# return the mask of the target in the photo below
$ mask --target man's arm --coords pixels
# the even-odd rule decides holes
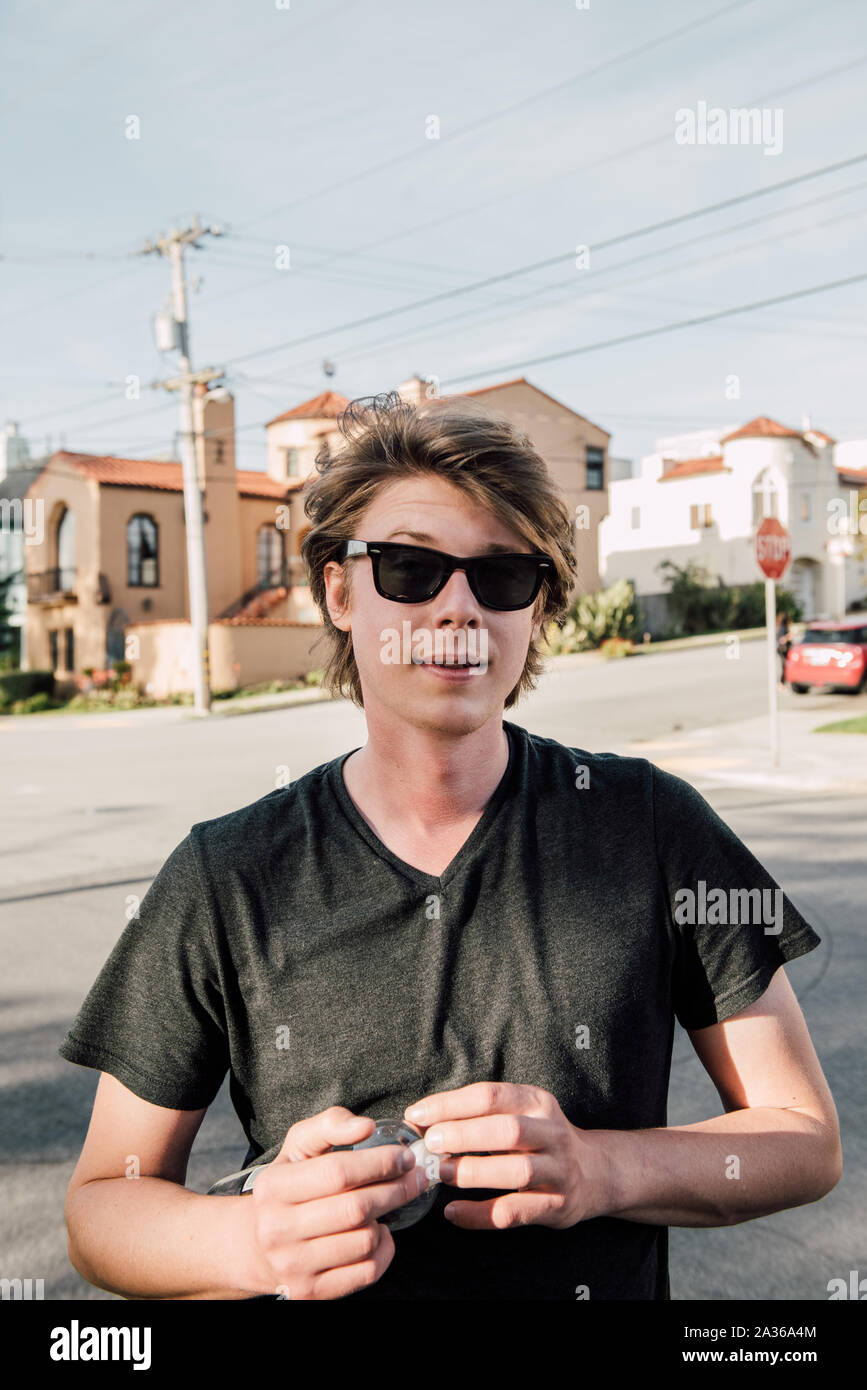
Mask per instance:
[[[693,1047],[715,1085],[727,1113],[690,1125],[638,1131],[581,1131],[581,1138],[599,1150],[609,1189],[605,1214],[641,1223],[696,1227],[730,1225],[821,1199],[836,1185],[843,1171],[838,1115],[799,1005],[782,966],[763,995],[750,1006],[720,1024],[688,1032]]]
[[[155,1106],[139,1098],[108,1073],[101,1074],[87,1137],[68,1189],[65,1209],[70,1262],[88,1282],[129,1299],[227,1299],[252,1297],[252,1293],[234,1287],[230,1269],[235,1263],[252,1216],[249,1197],[202,1196],[183,1187],[190,1150],[206,1110],[184,1111]]]

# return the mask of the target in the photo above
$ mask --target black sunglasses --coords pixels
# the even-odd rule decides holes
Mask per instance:
[[[547,571],[554,571],[554,561],[546,555],[534,553],[499,553],[470,557],[458,557],[434,549],[394,542],[368,542],[353,539],[342,542],[337,555],[340,560],[366,554],[371,557],[374,585],[381,596],[400,603],[421,603],[433,598],[445,585],[455,569],[464,569],[472,593],[482,606],[499,611],[513,611],[528,607],[536,599]]]

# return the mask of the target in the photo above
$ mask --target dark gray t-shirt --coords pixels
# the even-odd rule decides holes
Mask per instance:
[[[378,1119],[398,1116],[416,1098],[485,1079],[545,1087],[576,1127],[629,1129],[664,1126],[674,1023],[698,1030],[730,1017],[762,996],[779,965],[814,948],[821,940],[747,848],[690,784],[642,759],[570,748],[504,720],[511,748],[508,767],[472,833],[439,878],[399,860],[376,836],[350,799],[341,775],[346,753],[237,811],[195,824],[165,862],[119,939],[59,1050],[70,1061],[107,1071],[148,1102],[181,1110],[210,1105],[229,1070],[231,1098],[250,1144],[241,1165],[276,1155],[291,1124],[335,1104]],[[602,1217],[560,1231],[536,1225],[501,1231],[468,1231],[452,1226],[441,1213],[449,1198],[493,1198],[495,1189],[456,1189],[443,1183],[426,1218],[395,1236],[396,1254],[381,1280],[350,1298],[573,1299],[584,1285],[591,1300],[668,1298],[667,1228]]]

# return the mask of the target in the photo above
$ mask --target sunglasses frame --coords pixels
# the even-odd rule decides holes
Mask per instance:
[[[358,556],[370,555],[374,584],[377,593],[393,602],[418,604],[430,601],[442,590],[456,569],[462,569],[465,573],[472,593],[481,606],[496,611],[519,611],[529,607],[535,602],[545,578],[545,570],[554,570],[554,562],[549,556],[536,552],[497,552],[471,557],[459,557],[436,549],[399,542],[370,542],[351,539],[341,542],[337,558],[341,561]],[[396,550],[418,551],[428,556],[435,556],[445,564],[443,576],[434,591],[420,600],[395,597],[385,591],[380,584],[379,565],[384,553]],[[478,591],[477,570],[479,563],[488,560],[518,558],[537,561],[537,572],[531,597],[524,603],[499,607],[484,603]]]

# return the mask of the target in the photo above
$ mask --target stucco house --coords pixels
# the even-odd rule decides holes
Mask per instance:
[[[855,516],[867,482],[867,440],[839,444],[805,420],[797,430],[764,416],[742,425],[658,440],[655,452],[642,459],[637,475],[610,483],[609,513],[599,528],[600,568],[606,585],[621,577],[633,580],[650,630],[664,626],[666,587],[657,567],[665,559],[684,566],[691,559],[732,585],[748,583],[762,578],[754,557],[755,531],[763,516],[776,516],[792,535],[792,562],[782,582],[796,594],[805,617],[836,616],[867,600],[867,561],[861,541],[867,529],[866,516],[861,538],[840,535],[840,514]]]

